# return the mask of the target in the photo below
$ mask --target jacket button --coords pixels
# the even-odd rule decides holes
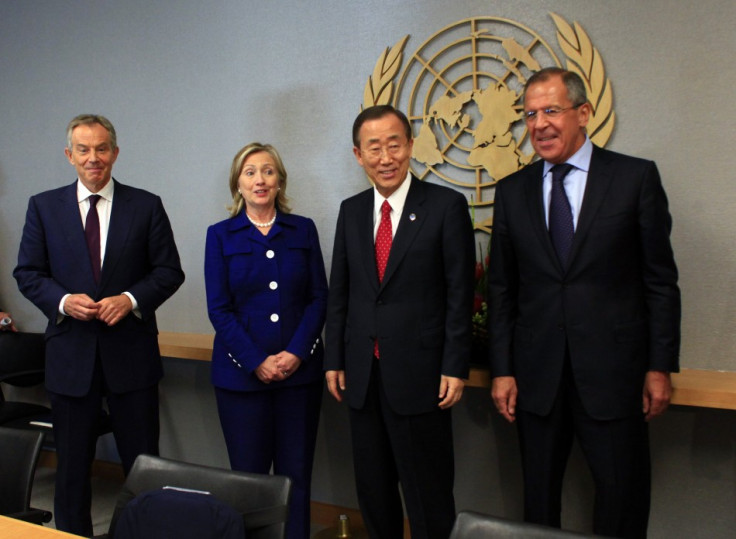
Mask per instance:
[[[277,323],[279,319],[279,315],[275,313],[270,316],[270,320],[275,323],[276,321]]]
[[[275,254],[276,253],[272,250],[268,250],[266,253],[266,257],[270,259],[274,258]]]
[[[276,290],[278,287],[278,283],[275,281],[271,281],[269,284],[269,288],[272,290]]]

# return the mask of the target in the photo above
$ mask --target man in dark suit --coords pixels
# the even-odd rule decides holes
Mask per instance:
[[[587,137],[586,128],[591,112],[582,80],[574,73],[550,67],[531,76],[525,86],[524,113],[532,146],[542,159],[501,181],[496,190],[488,285],[492,394],[497,409],[510,422],[517,420],[524,479],[525,520],[560,527],[562,479],[574,435],[578,439],[592,471],[596,490],[593,532],[607,536],[645,537],[649,510],[650,469],[647,421],[665,411],[671,396],[670,373],[678,371],[680,306],[677,272],[669,237],[671,222],[666,198],[655,163],[596,148]],[[566,175],[555,166],[571,164]]]
[[[96,429],[104,397],[107,402],[113,431],[125,474],[140,453],[158,454],[159,426],[157,385],[163,373],[158,346],[155,310],[178,289],[184,279],[172,230],[159,196],[118,183],[110,175],[119,150],[113,125],[102,116],[82,115],[72,119],[67,129],[66,156],[77,172],[78,182],[33,196],[29,202],[15,275],[21,292],[49,318],[46,333],[46,385],[51,402],[58,461],[54,511],[57,528],[81,535],[92,535],[90,469],[96,446]]]
[[[357,490],[362,515],[372,538],[403,538],[403,511],[398,487],[400,482],[413,538],[448,538],[455,516],[453,492],[454,462],[450,408],[460,400],[468,373],[473,293],[474,239],[465,197],[450,189],[420,181],[408,172],[413,142],[410,123],[402,113],[387,105],[364,109],[353,124],[354,155],[375,186],[341,203],[333,253],[326,330],[326,377],[329,391],[340,402],[344,391],[349,406]]]

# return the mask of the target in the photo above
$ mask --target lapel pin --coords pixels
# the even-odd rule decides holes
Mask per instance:
[[[412,213],[409,216],[409,220],[411,221],[415,221],[416,219],[416,214]]]

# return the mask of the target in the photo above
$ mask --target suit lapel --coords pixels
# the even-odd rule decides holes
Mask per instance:
[[[126,187],[113,179],[115,183],[112,206],[106,244],[105,254],[103,262],[100,283],[100,289],[104,286],[114,272],[114,269],[120,260],[123,246],[131,229],[131,224],[135,218],[136,209],[135,205],[131,202],[131,193]]]
[[[575,258],[603,202],[611,184],[613,177],[610,166],[605,163],[606,159],[599,147],[594,147],[580,213],[569,257],[568,268],[572,267]]]
[[[94,287],[94,279],[91,265],[89,262],[89,254],[84,233],[77,197],[77,181],[61,191],[60,194],[57,223],[61,227],[68,246],[68,259],[78,261],[79,270],[85,274],[89,281]]]
[[[426,211],[423,206],[425,195],[421,181],[412,176],[411,183],[390,252],[381,288],[385,286],[404,258],[426,218]]]
[[[376,263],[373,230],[374,223],[373,218],[374,195],[373,188],[366,191],[356,211],[357,213],[356,218],[358,238],[358,244],[367,246],[360,249],[363,265],[367,276],[367,280],[377,291],[379,283]]]
[[[527,168],[529,173],[526,179],[525,198],[527,202],[530,220],[533,229],[548,258],[560,272],[564,272],[558,258],[550,237],[547,224],[544,204],[543,199],[543,175],[544,165],[542,160],[538,160]]]

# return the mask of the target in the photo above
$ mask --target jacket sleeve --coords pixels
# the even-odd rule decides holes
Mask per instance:
[[[679,363],[681,304],[680,292],[677,284],[678,273],[670,240],[672,221],[669,213],[667,200],[656,165],[648,161],[641,186],[638,218],[642,261],[642,277],[645,289],[645,298],[649,315],[649,369],[670,372],[679,372]]]
[[[512,364],[512,340],[516,315],[518,291],[518,272],[514,250],[510,240],[503,196],[503,181],[496,186],[494,206],[493,225],[487,281],[487,295],[490,372],[492,377],[514,375]]]
[[[475,263],[473,230],[465,197],[455,196],[447,209],[442,229],[443,255],[447,293],[445,320],[445,334],[442,364],[442,375],[467,379],[469,372],[469,358],[471,350],[472,328],[472,313],[474,290],[474,269]]]
[[[156,196],[149,217],[147,241],[145,247],[147,252],[148,270],[144,277],[127,288],[127,291],[135,297],[143,319],[148,319],[154,316],[156,309],[175,293],[184,281],[185,277],[181,267],[180,260],[171,225],[160,198]]]
[[[49,321],[55,320],[58,314],[59,305],[63,296],[69,292],[51,276],[51,269],[46,242],[47,234],[38,204],[37,197],[30,197],[18,257],[18,263],[13,273],[22,294],[41,310]]]
[[[345,239],[345,222],[344,207],[346,203],[342,202],[340,209],[337,222],[333,249],[329,288],[326,327],[326,346],[324,366],[324,370],[345,370],[345,338],[350,278]]]
[[[215,227],[211,225],[207,232],[205,255],[205,285],[209,318],[219,338],[223,339],[225,347],[234,360],[245,367],[248,372],[253,372],[269,355],[255,343],[236,315],[236,311],[230,291],[229,274],[223,247],[222,239]]]

